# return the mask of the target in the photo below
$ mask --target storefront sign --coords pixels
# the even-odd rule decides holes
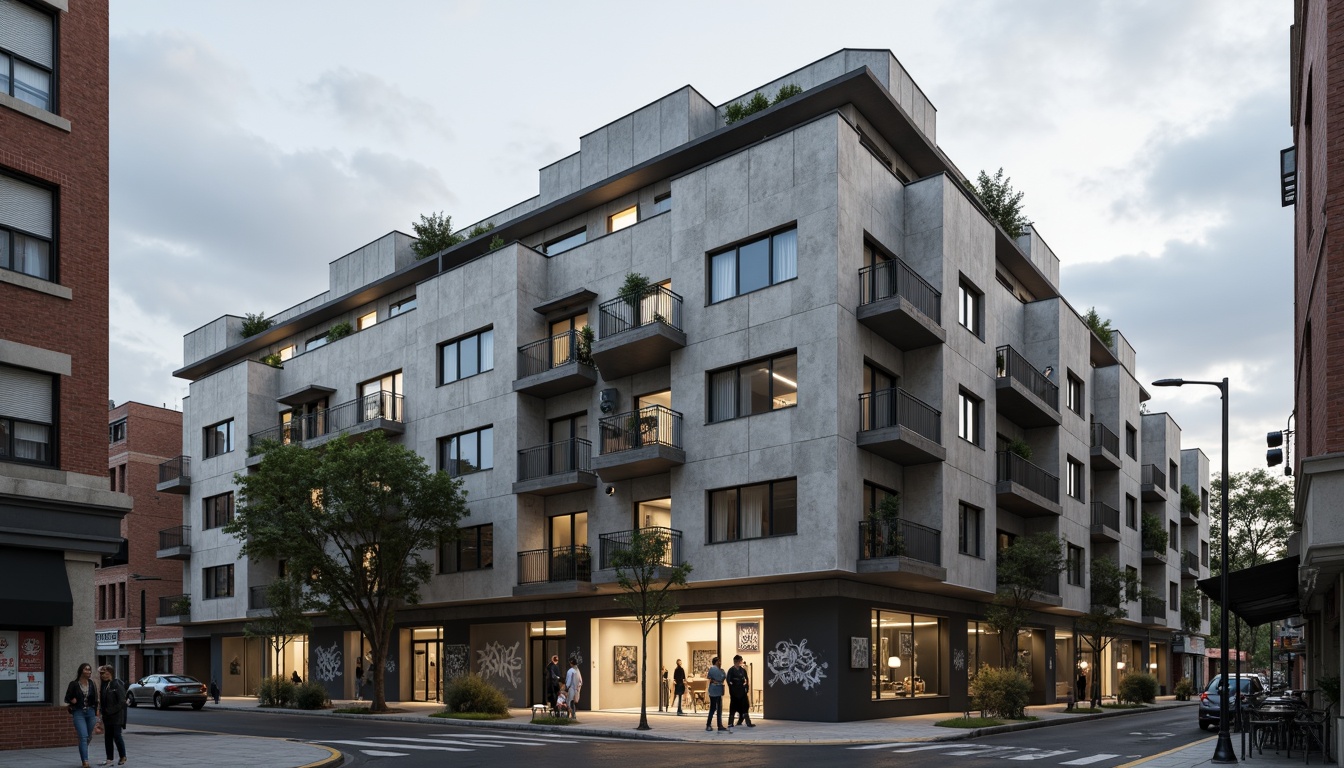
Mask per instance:
[[[1206,639],[1200,636],[1176,636],[1172,642],[1172,652],[1196,655],[1205,655],[1206,651]]]
[[[18,631],[0,631],[0,681],[11,681],[17,678]]]
[[[119,648],[119,630],[108,630],[104,631],[95,631],[96,648],[99,650],[115,650]]]
[[[18,632],[18,679],[17,702],[41,702],[45,700],[45,649],[44,634],[40,632]]]

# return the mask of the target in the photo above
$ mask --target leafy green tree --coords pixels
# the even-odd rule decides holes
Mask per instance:
[[[1146,592],[1139,580],[1137,572],[1122,568],[1112,560],[1104,557],[1094,557],[1090,567],[1090,610],[1076,620],[1077,631],[1089,650],[1099,660],[1103,651],[1113,638],[1115,628],[1120,620],[1128,617],[1126,603],[1142,600]],[[1100,675],[1094,673],[1091,688],[1091,699],[1094,706],[1099,706],[1101,694]]]
[[[1022,203],[1024,192],[1014,190],[1011,184],[1011,179],[1004,176],[1003,168],[1000,168],[992,178],[984,170],[980,172],[975,185],[972,189],[984,205],[992,217],[1007,233],[1010,237],[1016,238],[1022,236],[1025,227],[1032,223],[1022,214]]]
[[[1182,484],[1180,491],[1180,506],[1183,513],[1194,515],[1198,515],[1200,508],[1200,498],[1188,484]]]
[[[492,222],[484,225],[480,224],[475,225],[469,232],[466,237],[466,239],[471,239],[487,233],[493,230],[495,226]]]
[[[296,636],[308,633],[311,628],[311,621],[305,613],[302,582],[292,578],[281,578],[266,586],[265,593],[269,614],[244,625],[244,636],[262,638],[272,650],[275,657],[271,675],[280,675],[282,654],[285,648]]]
[[[1090,308],[1084,315],[1082,319],[1091,331],[1098,336],[1105,346],[1111,347],[1113,339],[1113,332],[1110,319],[1102,319],[1094,307]]]
[[[1016,539],[1010,546],[998,552],[997,579],[997,591],[986,611],[986,622],[998,632],[1006,666],[1016,665],[1018,658],[1018,631],[1028,622],[1032,610],[1031,605],[1047,583],[1057,578],[1064,566],[1064,558],[1060,539],[1050,532],[1039,532]]]
[[[420,259],[432,256],[463,241],[463,236],[453,233],[451,216],[439,212],[420,216],[420,221],[411,225],[418,240],[412,244],[412,249]]]
[[[1180,607],[1180,632],[1189,637],[1198,636],[1201,623],[1201,596],[1199,590],[1195,588],[1188,588],[1181,592]]]
[[[433,573],[423,554],[457,535],[457,523],[466,511],[460,482],[443,473],[431,471],[419,455],[373,431],[358,441],[342,435],[315,450],[269,441],[261,447],[262,461],[254,472],[233,477],[241,493],[234,518],[223,530],[244,542],[239,555],[259,559],[286,559],[289,571],[308,580],[302,598],[305,609],[325,612],[355,625],[370,641],[374,711],[385,711],[384,675],[387,653],[393,646],[393,625],[398,607],[418,602],[419,588]]]
[[[650,631],[680,610],[674,591],[685,587],[692,567],[689,563],[674,564],[672,556],[672,537],[666,529],[654,528],[641,528],[631,532],[630,544],[614,552],[612,559],[621,593],[615,599],[617,603],[631,611],[640,625],[642,636],[640,681],[648,681],[647,644]],[[647,715],[647,685],[641,684],[641,709],[638,730],[649,730]]]
[[[264,313],[248,313],[244,316],[241,329],[241,334],[243,338],[248,338],[268,330],[274,323],[274,319],[266,318]]]

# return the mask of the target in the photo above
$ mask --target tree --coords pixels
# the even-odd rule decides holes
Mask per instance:
[[[1076,626],[1079,635],[1094,655],[1094,659],[1099,660],[1104,649],[1113,638],[1114,630],[1119,621],[1128,617],[1127,603],[1142,600],[1148,591],[1140,583],[1137,572],[1122,568],[1112,560],[1104,557],[1095,557],[1090,565],[1090,607],[1088,612],[1077,619]],[[1091,689],[1093,706],[1100,704],[1100,674],[1094,671]],[[1100,666],[1098,662],[1093,669],[1099,671]]]
[[[646,707],[648,674],[647,641],[650,630],[680,611],[674,591],[685,586],[692,566],[686,563],[674,564],[671,556],[672,540],[668,530],[659,528],[641,528],[631,532],[630,544],[614,553],[612,559],[621,593],[615,598],[617,603],[630,610],[640,625],[642,634],[641,657],[641,709],[638,730],[649,730]]]
[[[286,559],[289,572],[307,580],[303,598],[304,608],[333,614],[355,625],[370,642],[374,712],[385,711],[384,676],[387,653],[392,647],[393,624],[398,607],[418,602],[419,588],[433,572],[423,554],[457,535],[457,523],[466,510],[459,480],[429,470],[423,459],[411,450],[388,441],[380,432],[373,432],[356,441],[342,435],[315,450],[269,441],[261,446],[262,461],[253,473],[234,475],[241,494],[234,519],[223,529],[243,541],[240,556],[267,559]]]
[[[241,330],[241,334],[243,338],[248,338],[268,330],[274,323],[274,319],[266,318],[264,312],[260,313],[246,313],[243,319]]]
[[[1051,579],[1056,578],[1065,565],[1060,539],[1050,532],[1039,532],[1017,539],[1005,549],[998,551],[997,581],[998,589],[986,612],[986,622],[998,632],[1006,666],[1015,665],[1018,659],[1018,633],[1031,616],[1031,604]]]
[[[465,238],[452,232],[451,217],[439,212],[428,215],[420,214],[420,222],[411,224],[418,240],[411,246],[418,258],[423,259],[462,242]]]
[[[244,632],[245,636],[263,638],[274,653],[275,659],[271,674],[280,674],[282,653],[295,636],[309,633],[312,621],[304,614],[304,599],[302,582],[291,578],[278,579],[267,586],[265,590],[267,606],[269,614],[245,625]]]
[[[1102,319],[1094,306],[1089,309],[1082,319],[1091,331],[1096,334],[1106,347],[1111,347],[1113,338],[1113,332],[1110,319]]]
[[[487,233],[493,230],[495,226],[492,222],[484,225],[480,224],[475,225],[467,234],[466,239],[471,239]]]
[[[1011,184],[1011,178],[1005,178],[1001,167],[992,178],[985,171],[981,171],[972,190],[979,198],[995,221],[1013,238],[1019,238],[1024,232],[1024,228],[1032,223],[1021,212],[1024,192],[1014,190]]]
[[[1188,637],[1198,636],[1201,623],[1201,598],[1199,590],[1195,588],[1187,588],[1182,591],[1180,597],[1180,632]]]

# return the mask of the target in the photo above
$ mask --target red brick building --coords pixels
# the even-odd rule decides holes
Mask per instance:
[[[134,508],[122,521],[121,534],[127,544],[123,553],[106,559],[94,578],[94,603],[98,664],[112,665],[122,680],[132,681],[153,673],[183,670],[181,627],[157,625],[160,601],[182,593],[181,568],[175,560],[157,558],[162,533],[171,539],[181,527],[182,505],[175,492],[190,475],[189,466],[179,465],[182,413],[129,401],[108,411],[109,443],[108,470],[112,490],[130,495]],[[160,492],[161,464],[171,477]],[[142,615],[145,634],[141,637]]]
[[[130,508],[130,498],[108,490],[103,438],[108,392],[108,4],[106,0],[0,0],[0,249],[0,421],[0,582],[10,586],[0,594],[0,749],[72,744],[75,736],[60,698],[81,663],[94,661],[93,575],[103,556],[115,556],[121,547],[120,522]]]

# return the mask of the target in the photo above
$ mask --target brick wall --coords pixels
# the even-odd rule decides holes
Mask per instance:
[[[33,706],[0,707],[0,750],[48,748],[70,746],[72,753],[71,765],[78,756],[76,752],[78,741],[71,717],[63,707]],[[59,682],[57,696],[64,692],[65,682]]]

